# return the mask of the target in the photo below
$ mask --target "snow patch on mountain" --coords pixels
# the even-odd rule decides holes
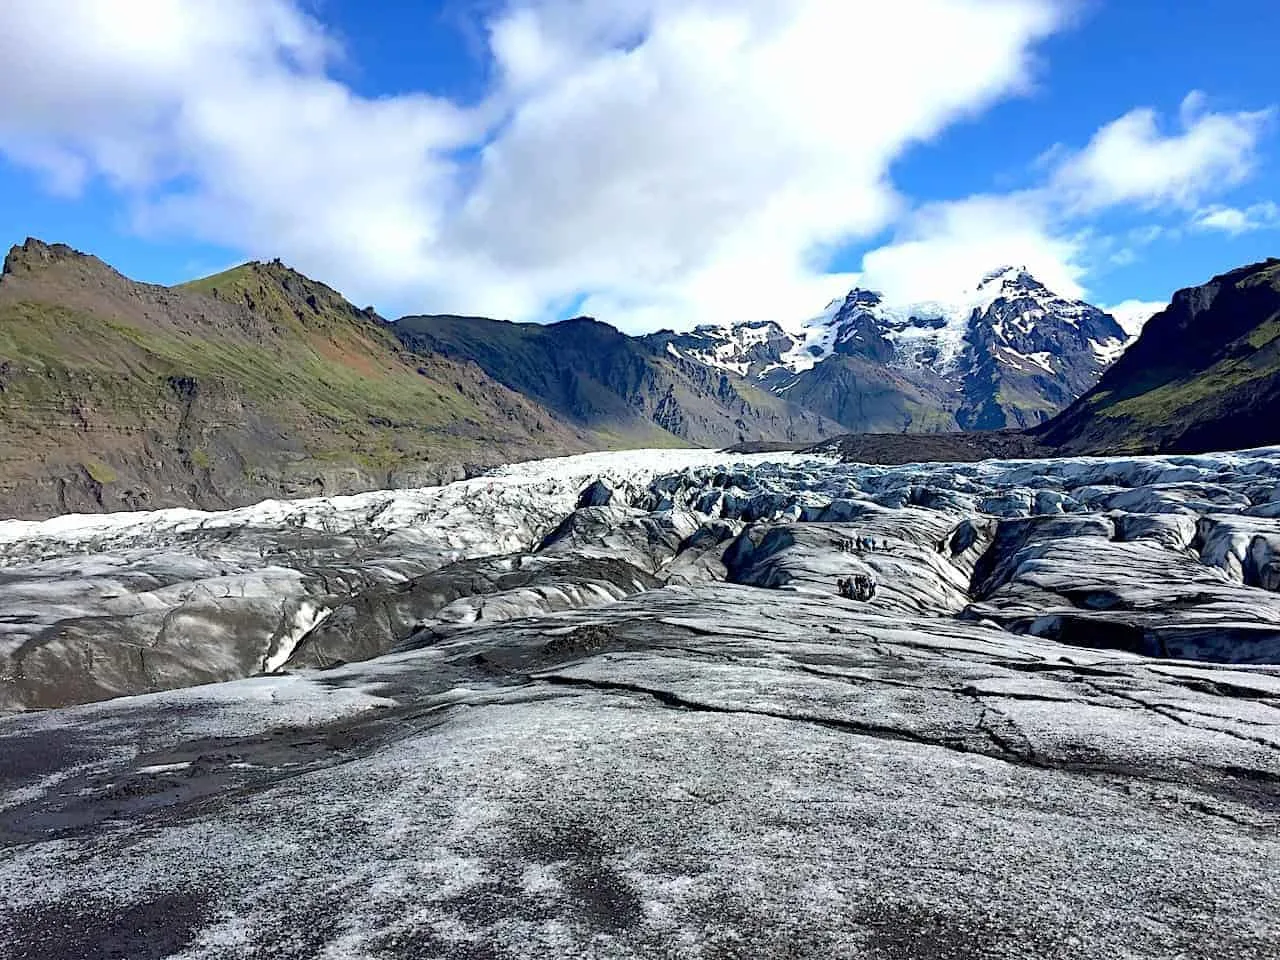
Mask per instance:
[[[861,313],[873,317],[879,334],[894,345],[900,357],[909,363],[919,365],[933,359],[943,362],[951,361],[961,352],[969,319],[978,302],[948,304],[932,302],[897,305],[885,304],[876,292],[855,288],[844,301],[833,301],[823,313],[802,324],[796,335],[796,346],[781,357],[782,364],[796,374],[811,369],[837,351],[839,345],[859,341],[864,337],[852,324]]]
[[[1053,355],[1047,351],[1041,351],[1029,354],[1025,354],[1006,346],[996,346],[997,358],[1007,364],[1028,372],[1033,372],[1033,367],[1039,368],[1050,374],[1057,373],[1053,365]]]
[[[782,354],[778,363],[768,369],[775,369],[780,365],[794,373],[800,373],[811,369],[832,354],[838,333],[838,326],[835,320],[844,305],[844,301],[833,301],[823,313],[803,325],[800,330],[792,335],[794,346]],[[761,377],[767,372],[762,370]]]
[[[704,351],[689,351],[691,357],[710,366],[731,371],[740,376],[746,376],[750,366],[750,360],[745,358],[751,349],[767,342],[777,329],[775,325],[767,323],[745,324],[729,328],[706,326],[695,328],[695,334],[704,333],[709,341],[709,349]]]
[[[937,411],[964,429],[991,429],[1037,423],[1092,387],[1106,367],[1119,357],[1157,306],[1130,302],[1120,310],[1124,325],[1109,313],[1082,300],[1064,298],[1049,289],[1021,265],[992,270],[967,291],[947,301],[889,302],[879,292],[857,287],[808,321],[699,327],[687,334],[661,333],[654,345],[669,355],[748,378],[780,396],[784,391],[851,428],[897,428],[915,421],[915,410]],[[840,358],[828,368],[816,369],[833,358]]]
[[[881,313],[883,324],[882,335],[895,345],[901,360],[907,364],[917,366],[933,365],[945,368],[953,364],[962,351],[970,317],[979,306],[976,302],[944,303],[928,302],[901,306],[882,306]]]
[[[998,362],[1023,370],[1036,368],[1051,374],[1062,373],[1051,350],[1028,348],[1045,340],[1038,332],[1045,322],[1083,332],[1093,350],[1084,350],[1089,362],[1105,366],[1120,355],[1158,305],[1131,301],[1118,307],[1120,329],[1106,322],[1099,330],[1099,310],[1086,302],[1062,298],[1045,287],[1021,265],[992,270],[971,290],[951,300],[889,303],[877,292],[855,287],[845,298],[834,300],[818,315],[797,323],[756,323],[733,326],[702,325],[666,345],[665,352],[674,357],[761,380],[770,380],[775,390],[782,390],[778,370],[800,376],[837,353],[874,355],[893,367],[928,370],[947,378],[957,372],[975,346],[977,328],[990,328],[986,348]]]
[[[838,351],[839,346],[864,339],[858,321],[869,322],[877,334],[894,346],[894,366],[929,367],[942,373],[956,368],[975,324],[988,316],[997,340],[1023,359],[1054,373],[1047,359],[1036,354],[1023,354],[1011,345],[1017,337],[1031,336],[1046,318],[1077,328],[1097,311],[1085,302],[1064,299],[1048,290],[1022,267],[1003,267],[984,276],[973,290],[949,302],[929,301],[899,304],[886,303],[878,293],[856,287],[843,301],[833,301],[825,311],[794,329],[795,346],[780,357],[780,363],[795,373],[804,372]],[[1002,311],[993,316],[992,308],[1002,302],[1020,307],[1016,312]]]
[[[1148,320],[1168,306],[1167,302],[1151,302],[1131,299],[1115,305],[1101,308],[1106,312],[1113,316],[1131,342],[1138,337]]]
[[[680,360],[692,361],[744,377],[748,376],[753,365],[768,361],[773,355],[768,345],[775,341],[790,342],[790,338],[779,325],[771,322],[760,322],[728,326],[708,324],[698,326],[688,333],[679,335],[678,342],[667,341],[666,352]]]
[[[1103,366],[1110,366],[1127,348],[1134,338],[1123,340],[1117,338],[1111,338],[1101,341],[1093,338],[1089,341],[1099,364]]]

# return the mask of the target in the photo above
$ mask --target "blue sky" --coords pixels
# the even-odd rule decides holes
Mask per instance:
[[[1274,66],[1280,7],[1266,0],[1077,2],[1050,0],[900,0],[891,6],[834,0],[540,0],[426,3],[323,0],[139,0],[125,16],[112,0],[55,0],[0,10],[0,241],[17,242],[27,235],[72,243],[140,279],[171,284],[255,257],[279,257],[388,314],[447,310],[546,320],[580,308],[629,330],[755,319],[802,320],[855,282],[885,288],[896,300],[949,297],[1003,262],[1026,263],[1051,285],[1101,304],[1165,300],[1172,290],[1280,251],[1280,88]]]

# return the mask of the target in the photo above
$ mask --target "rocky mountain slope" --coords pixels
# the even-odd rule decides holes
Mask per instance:
[[[0,524],[0,703],[15,710],[266,671],[267,676],[0,718],[0,938],[14,960],[107,956],[140,958],[705,956],[938,958],[1273,957],[1280,895],[1280,450],[1240,454],[877,468],[792,456],[738,457],[706,451],[627,452],[512,466],[495,475],[432,489],[269,503],[226,513],[176,511]],[[841,597],[836,580],[871,576],[879,588],[867,603]]]
[[[920,432],[1017,428],[1041,424],[1091,387],[1132,338],[1113,317],[1086,303],[1056,296],[1023,268],[1005,268],[984,277],[969,297],[954,303],[888,304],[874,291],[857,289],[793,333],[773,323],[720,328],[702,326],[687,334],[656,334],[648,340],[673,354],[754,379],[787,399],[860,432]]]
[[[396,333],[407,347],[476,363],[497,381],[533,399],[575,426],[638,442],[724,446],[745,441],[811,441],[840,432],[839,424],[801,407],[734,372],[673,355],[641,338],[629,337],[609,325],[584,317],[547,325],[510,323],[482,318],[451,316],[410,316],[395,323]]]
[[[383,320],[350,304],[332,290],[277,263],[254,263],[181,287],[167,288],[130,281],[99,260],[64,247],[30,240],[8,253],[0,280],[0,508],[10,516],[176,505],[226,506],[265,498],[435,482],[512,459],[586,449],[600,440],[559,421],[536,403],[496,383],[473,365],[407,353]]]
[[[1187,452],[1254,447],[1280,442],[1280,260],[1271,259],[1212,278],[1207,284],[1178,291],[1169,307],[1148,322],[1141,336],[1086,395],[1036,434],[1042,442],[1067,451],[1164,451]]]

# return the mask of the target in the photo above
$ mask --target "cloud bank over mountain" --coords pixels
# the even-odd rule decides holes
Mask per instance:
[[[1248,177],[1268,112],[1212,112],[1200,95],[1189,96],[1172,131],[1150,109],[1137,109],[1102,128],[1085,146],[1054,150],[1041,186],[918,206],[894,185],[892,167],[905,151],[1035,85],[1038,44],[1069,25],[1069,10],[1053,0],[914,0],[875,6],[832,0],[608,0],[524,0],[499,7],[483,22],[488,89],[475,101],[429,91],[369,98],[339,79],[343,42],[293,0],[145,0],[128,9],[92,0],[52,0],[0,9],[0,149],[12,162],[39,170],[48,188],[69,197],[105,187],[124,200],[132,228],[150,235],[198,238],[261,257],[280,256],[339,285],[357,299],[422,311],[464,310],[517,319],[543,319],[574,307],[632,330],[785,317],[825,303],[860,279],[854,271],[831,272],[832,255],[850,244],[888,241],[864,257],[865,281],[891,292],[926,275],[936,294],[1001,262],[1025,263],[1055,289],[1077,295],[1084,279],[1089,215],[1119,205],[1189,207],[1206,227],[1232,228],[1227,213],[1206,207],[1217,188]]]

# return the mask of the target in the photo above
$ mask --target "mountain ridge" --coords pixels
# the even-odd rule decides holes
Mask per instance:
[[[723,446],[748,440],[781,441],[818,439],[840,429],[834,424],[727,372],[665,354],[643,338],[633,338],[593,318],[579,317],[544,325],[449,315],[420,315],[401,318],[394,325],[400,340],[412,349],[436,351],[443,355],[475,362],[499,382],[536,400],[571,423],[607,430],[651,431],[654,426],[674,437],[696,445]]]
[[[264,499],[446,482],[512,460],[631,446],[809,445],[826,439],[873,457],[910,458],[914,432],[956,436],[921,448],[968,458],[983,454],[1221,449],[1215,431],[1242,444],[1271,434],[1239,425],[1263,416],[1280,392],[1280,271],[1275,260],[1242,268],[1180,292],[1124,353],[1119,323],[1096,307],[1056,296],[1025,270],[1011,267],[985,276],[967,307],[887,308],[878,294],[855,287],[801,337],[774,321],[629,337],[606,323],[583,316],[544,326],[454,315],[417,315],[390,321],[278,261],[255,261],[173,287],[137,283],[92,255],[30,238],[8,252],[0,269],[0,510],[23,516],[167,506],[227,507]],[[872,437],[849,444],[839,439],[851,431]]]
[[[0,511],[21,517],[168,506],[229,507],[267,498],[343,493],[450,481],[510,461],[617,447],[723,445],[744,441],[814,441],[840,428],[754,386],[672,358],[653,357],[647,347],[604,324],[580,318],[552,328],[524,327],[534,338],[563,341],[522,362],[491,365],[512,382],[490,375],[468,350],[382,318],[371,308],[357,308],[336,291],[277,261],[250,263],[171,287],[135,282],[91,254],[30,238],[10,249],[0,270]],[[573,371],[586,365],[582,350],[566,365],[563,347],[595,340],[611,345],[601,352],[602,379]],[[539,371],[559,377],[562,389],[538,388]],[[454,319],[503,331],[521,328],[498,321]]]
[[[562,423],[530,400],[493,382],[477,367],[437,357],[411,357],[381,318],[352,306],[330,289],[276,263],[249,263],[188,286],[165,287],[130,280],[94,256],[31,239],[9,252],[0,279],[0,501],[6,512],[25,516],[161,506],[220,507],[264,498],[440,482],[512,459],[584,450],[600,445],[600,439]]]
[[[969,294],[951,302],[887,303],[881,293],[857,286],[821,314],[792,328],[768,321],[718,327],[703,324],[684,334],[664,330],[645,338],[659,349],[753,379],[769,389],[859,432],[926,432],[1029,427],[1049,419],[1095,383],[1102,371],[1132,340],[1115,318],[1087,302],[1058,297],[1023,267],[1002,267],[985,275]]]
[[[1150,319],[1139,338],[1086,395],[1036,433],[1043,442],[1066,450],[1093,452],[1168,452],[1187,453],[1262,446],[1280,441],[1280,307],[1280,259],[1270,258],[1215,276],[1206,283],[1176,291],[1168,307]]]
[[[1214,276],[1208,282],[1176,291],[1169,306],[1151,317],[1133,344],[1102,376],[1097,384],[1054,418],[1030,430],[953,433],[936,438],[893,434],[860,433],[831,438],[807,450],[852,461],[890,463],[939,460],[1032,459],[1070,455],[1196,454],[1280,446],[1280,258],[1270,258]]]

